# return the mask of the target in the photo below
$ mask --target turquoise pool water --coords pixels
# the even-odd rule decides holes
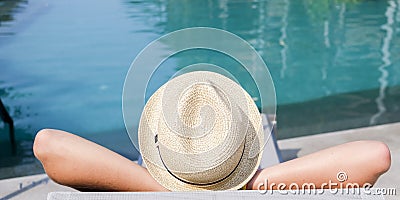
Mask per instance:
[[[305,0],[233,1],[226,0],[198,1],[176,1],[172,0],[150,1],[76,1],[54,1],[39,0],[35,1],[0,1],[0,96],[15,121],[18,148],[17,155],[11,155],[8,142],[8,128],[0,121],[0,168],[29,165],[36,162],[31,151],[32,139],[38,130],[44,128],[56,128],[72,132],[99,143],[133,159],[137,154],[130,142],[124,127],[121,107],[122,89],[125,76],[133,59],[151,41],[169,32],[189,27],[206,26],[227,30],[241,37],[253,45],[263,58],[268,66],[276,87],[277,103],[278,138],[285,138],[400,121],[400,1],[391,0],[383,1],[340,0],[330,1]],[[230,62],[200,50],[177,55],[154,81],[157,86],[169,79],[168,74],[173,73],[181,66],[196,61]],[[15,171],[15,175],[35,173],[35,169]],[[0,177],[14,176],[0,171]]]

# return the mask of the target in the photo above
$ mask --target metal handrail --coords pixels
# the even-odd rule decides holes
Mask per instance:
[[[15,149],[15,145],[16,145],[15,141],[14,130],[14,122],[13,120],[7,111],[0,97],[0,117],[3,121],[9,125],[9,131],[10,141],[13,149]]]

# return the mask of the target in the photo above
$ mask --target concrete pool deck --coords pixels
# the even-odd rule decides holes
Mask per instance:
[[[398,199],[400,195],[400,123],[394,123],[371,127],[348,130],[321,134],[281,140],[277,141],[284,160],[289,160],[294,158],[303,156],[316,151],[332,146],[348,142],[359,140],[376,140],[384,142],[389,146],[392,156],[392,164],[390,170],[379,179],[375,186],[379,188],[395,188],[397,196],[385,196],[386,199]],[[59,185],[48,179],[48,177],[44,174],[40,174],[38,175],[1,180],[0,181],[0,199],[16,199],[46,199],[48,193],[56,191],[75,191],[73,189]]]

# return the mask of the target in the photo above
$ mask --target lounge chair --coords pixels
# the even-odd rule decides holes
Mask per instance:
[[[325,199],[329,200],[336,199],[364,199],[373,200],[384,199],[383,195],[373,195],[368,192],[376,193],[376,188],[370,191],[360,190],[337,190],[335,194],[329,190],[319,190],[318,194],[311,192],[307,193],[297,194],[290,192],[269,191],[263,194],[258,191],[243,190],[235,191],[220,191],[188,192],[52,192],[48,194],[48,200],[82,200],[107,199],[114,200],[137,199],[155,199],[159,200],[186,199],[206,200],[210,199],[219,200],[234,200],[238,199],[242,200],[247,199],[257,200],[266,199]],[[262,168],[274,165],[282,162],[280,151],[277,144],[276,136],[274,132],[275,123],[269,120],[266,115],[262,114],[264,133],[267,141],[260,166]],[[138,163],[143,165],[141,157],[138,158]]]

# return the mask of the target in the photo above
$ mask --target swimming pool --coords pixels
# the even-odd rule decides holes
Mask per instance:
[[[1,15],[0,22],[0,96],[14,118],[19,149],[16,156],[10,155],[7,128],[0,122],[0,167],[23,166],[35,162],[31,150],[32,138],[40,128],[56,128],[72,132],[99,143],[133,159],[137,154],[130,142],[124,127],[121,107],[122,89],[125,76],[133,59],[148,43],[162,35],[183,28],[199,26],[213,27],[227,30],[243,38],[255,47],[267,64],[275,84],[277,96],[278,138],[285,138],[400,121],[400,1],[361,1],[353,0],[319,1],[306,0],[238,1],[219,0],[205,1],[176,1],[172,0],[150,1],[75,1],[51,1],[41,0],[24,2],[0,1]],[[183,66],[190,61],[219,60],[213,55],[192,52],[174,57],[174,62]],[[167,73],[161,74],[156,81],[160,84],[168,79]],[[35,173],[20,169],[15,175]],[[165,70],[171,73],[179,69],[170,67]],[[0,177],[8,177],[13,175],[2,174]]]

